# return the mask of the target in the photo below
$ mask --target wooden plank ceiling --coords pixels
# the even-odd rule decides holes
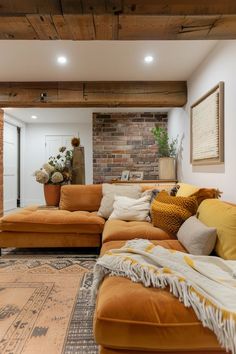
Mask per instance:
[[[46,40],[50,39],[93,40],[147,40],[151,39],[162,40],[183,40],[206,39],[236,39],[236,0],[230,0],[42,0],[0,0],[0,39],[35,39]]]
[[[0,107],[123,107],[180,107],[186,104],[187,98],[187,86],[185,81],[168,81],[162,82],[154,81],[144,82],[14,82],[8,83],[4,82],[0,82]]]

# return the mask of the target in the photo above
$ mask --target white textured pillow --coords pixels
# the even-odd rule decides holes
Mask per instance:
[[[115,196],[115,200],[113,206],[113,211],[109,218],[109,220],[114,219],[116,219],[128,221],[148,221],[149,219],[150,203],[150,196],[145,196],[141,198],[137,199],[121,196]]]
[[[140,198],[141,194],[141,189],[140,185],[130,185],[122,186],[124,185],[107,184],[103,184],[102,186],[102,190],[103,196],[100,207],[98,211],[98,216],[104,217],[104,218],[108,219],[111,214],[113,210],[113,206],[114,200],[115,195],[121,196],[125,196],[136,199]]]
[[[213,251],[216,241],[217,233],[215,228],[209,227],[204,224],[194,216],[192,216],[185,221],[180,228],[177,234],[178,239],[187,250],[190,253],[194,255],[209,255]]]

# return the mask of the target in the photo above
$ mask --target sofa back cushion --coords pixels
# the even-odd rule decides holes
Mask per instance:
[[[108,219],[111,214],[113,210],[113,205],[115,196],[124,196],[137,199],[141,197],[141,189],[140,185],[137,184],[133,185],[120,185],[110,184],[104,183],[102,186],[102,192],[103,196],[102,198],[100,207],[98,211],[98,215],[104,218]]]
[[[216,253],[222,258],[232,260],[236,260],[236,205],[229,204],[221,201],[217,199],[205,199],[201,204],[198,209],[197,213],[198,219],[202,222],[207,226],[216,228],[217,232],[217,240],[215,248]]]
[[[61,195],[59,208],[63,210],[74,211],[96,211],[99,209],[102,197],[102,184],[96,184],[94,185],[68,185],[62,186],[61,191]]]

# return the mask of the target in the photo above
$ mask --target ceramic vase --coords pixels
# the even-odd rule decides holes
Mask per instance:
[[[60,201],[60,195],[61,185],[45,184],[44,185],[44,191],[45,201],[47,206],[58,206]]]

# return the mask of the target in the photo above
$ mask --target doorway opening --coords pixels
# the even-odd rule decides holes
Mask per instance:
[[[3,172],[4,186],[4,212],[7,212],[21,206],[21,175],[20,171],[21,165],[21,128],[6,121],[4,123],[3,148],[3,154],[4,168]]]

